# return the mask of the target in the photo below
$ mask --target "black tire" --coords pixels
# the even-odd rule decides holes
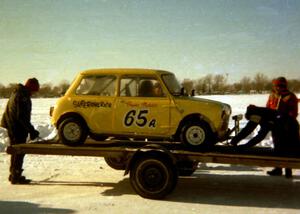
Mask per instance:
[[[196,161],[181,161],[177,163],[178,175],[181,176],[191,176],[197,169],[198,163],[200,162]]]
[[[207,148],[215,144],[215,139],[213,138],[213,134],[210,128],[206,122],[202,121],[188,121],[182,128],[180,134],[180,139],[181,141],[187,148],[192,149],[200,149]]]
[[[127,159],[125,157],[121,156],[119,157],[104,157],[104,159],[107,164],[108,165],[112,168],[118,170],[125,170],[126,168],[127,163]]]
[[[175,167],[169,161],[159,157],[144,157],[137,160],[130,171],[130,182],[134,190],[141,196],[145,198],[154,199],[161,199],[173,191],[177,183],[178,176]]]
[[[71,117],[63,120],[59,126],[58,131],[59,137],[61,142],[66,145],[74,146],[78,146],[84,144],[88,134],[87,128],[84,122],[78,118]]]
[[[104,141],[109,137],[99,134],[91,133],[91,131],[89,134],[90,138],[91,138],[96,141]]]

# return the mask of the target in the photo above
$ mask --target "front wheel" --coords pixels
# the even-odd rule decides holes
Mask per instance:
[[[180,133],[180,139],[182,143],[186,146],[191,149],[199,149],[206,148],[210,146],[215,144],[215,141],[213,137],[213,134],[210,128],[206,122],[202,121],[190,121],[183,126]]]
[[[59,137],[62,143],[68,145],[72,146],[76,146],[84,144],[88,134],[87,128],[84,122],[81,120],[77,118],[70,117],[63,120],[59,126],[58,131]]]
[[[130,171],[130,181],[133,188],[139,195],[145,198],[156,199],[162,199],[168,194],[172,192],[176,185],[178,176],[175,167],[168,161],[163,158],[155,157],[144,157],[138,160],[137,160]]]

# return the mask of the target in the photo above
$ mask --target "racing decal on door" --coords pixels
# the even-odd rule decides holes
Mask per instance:
[[[156,119],[149,119],[147,118],[149,111],[150,110],[145,109],[143,110],[131,110],[127,112],[124,118],[124,124],[126,127],[130,127],[134,125],[138,125],[137,126],[142,128],[144,127],[155,128],[156,126]]]
[[[78,101],[74,100],[76,101],[73,101],[73,106],[76,108],[102,108],[100,107],[105,108],[110,108],[112,107],[112,103],[108,102],[100,101],[101,102],[92,101],[88,101],[84,100]]]
[[[152,107],[158,107],[158,104],[156,103],[148,102],[136,103],[133,101],[121,101],[121,103],[123,103],[130,107],[145,107],[143,108]]]

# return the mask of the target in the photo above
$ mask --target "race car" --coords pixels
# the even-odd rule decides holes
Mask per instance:
[[[51,107],[50,111],[52,124],[58,129],[58,134],[62,143],[75,146],[83,144],[88,136],[97,140],[102,141],[109,137],[127,138],[136,139],[164,139],[170,142],[180,142],[189,148],[196,149],[208,146],[213,145],[217,142],[222,141],[228,137],[228,124],[231,113],[231,109],[230,105],[220,102],[187,95],[180,85],[174,74],[168,71],[149,69],[93,69],[80,72],[68,89],[63,97],[59,98],[55,106]]]

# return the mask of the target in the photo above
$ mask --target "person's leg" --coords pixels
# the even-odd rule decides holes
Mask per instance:
[[[240,141],[248,136],[248,135],[252,133],[257,126],[258,124],[251,121],[248,121],[248,122],[244,128],[235,136],[231,139],[230,143],[235,146],[237,146],[237,145]]]
[[[290,168],[285,168],[285,177],[288,178],[292,178],[293,177],[292,174],[292,169]]]
[[[23,176],[22,175],[23,170],[22,167],[25,155],[23,154],[15,154],[11,155],[11,161],[10,172],[9,181],[13,184],[25,184],[30,182],[31,181],[27,179]]]
[[[22,168],[20,168],[20,163],[23,161],[21,160],[25,157],[22,157],[23,155],[20,156],[19,154],[13,154],[11,155],[10,172],[9,181],[14,184],[18,182],[21,176],[22,172]]]
[[[23,176],[22,175],[23,169],[23,165],[25,154],[12,154],[11,157],[10,173],[9,180],[12,184],[25,184],[30,182],[30,180],[28,180]],[[26,138],[21,138],[16,139],[14,136],[10,136],[11,141],[11,145],[19,144],[23,144],[26,143]]]

